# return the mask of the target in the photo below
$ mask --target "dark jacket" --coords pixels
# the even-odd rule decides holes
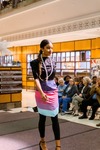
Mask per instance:
[[[82,98],[87,99],[90,97],[90,92],[91,88],[90,85],[86,85],[88,86],[85,86],[84,90],[83,88],[83,93],[80,94],[82,94]]]
[[[79,94],[78,89],[76,85],[72,85],[71,89],[67,92],[67,88],[68,89],[70,85],[68,84],[64,91],[62,95],[64,96],[71,97],[72,98],[74,94],[77,94],[75,93]]]

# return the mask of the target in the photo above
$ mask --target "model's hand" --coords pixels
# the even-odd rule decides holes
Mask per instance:
[[[41,96],[43,101],[47,101],[48,99],[47,95],[44,93],[43,92]]]

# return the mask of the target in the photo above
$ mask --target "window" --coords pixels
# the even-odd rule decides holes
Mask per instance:
[[[66,76],[64,75],[68,74],[72,76],[76,76],[75,75],[79,76],[88,75],[90,74],[90,51],[88,50],[84,51],[80,51],[64,52],[57,52],[59,53],[55,52],[52,55],[52,56],[56,63],[56,74],[60,76]],[[32,77],[32,71],[30,65],[30,61],[36,59],[38,54],[28,54],[27,57],[27,76]]]
[[[52,57],[53,57],[56,62],[56,71],[57,75],[59,75],[63,76],[67,74],[75,76],[76,75],[80,76],[83,75],[81,76],[85,75],[89,75],[90,69],[90,51],[88,50],[84,51],[78,51],[66,52],[56,53],[54,52]]]
[[[13,60],[13,56],[11,55],[7,55],[5,56],[0,56],[0,65],[2,66],[3,65],[7,66],[8,64],[12,64]]]

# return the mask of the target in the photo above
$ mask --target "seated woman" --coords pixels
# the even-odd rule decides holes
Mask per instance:
[[[97,79],[96,84],[93,84],[90,91],[90,96],[89,100],[86,100],[82,101],[81,109],[83,113],[83,115],[78,118],[81,119],[87,118],[87,106],[92,106],[92,114],[90,118],[89,119],[89,120],[93,120],[95,118],[95,114],[97,110],[100,106],[100,75]]]
[[[64,84],[64,79],[63,78],[59,78],[58,83],[59,83],[58,88],[58,98],[61,98],[63,94],[64,90],[65,89],[67,85]],[[61,112],[61,109],[62,105],[60,105],[59,108],[59,112]]]
[[[63,95],[60,99],[59,97],[59,107],[62,103],[62,113],[61,114],[63,115],[67,113],[68,111],[68,105],[72,100],[73,95],[77,93],[78,94],[79,93],[76,85],[75,84],[74,80],[72,78],[71,80],[70,78],[69,83],[66,87],[63,93]]]
[[[63,78],[59,78],[58,83],[59,83],[58,88],[58,97],[61,98],[65,88],[66,88],[67,85],[64,84],[64,79]]]
[[[77,85],[79,93],[81,93],[82,88],[84,87],[83,80],[83,76],[79,78],[79,81]]]
[[[90,88],[91,79],[90,78],[86,76],[86,77],[83,78],[83,83],[84,85],[82,89],[80,94],[73,97],[72,100],[72,101],[73,115],[76,116],[80,115],[79,114],[79,112],[78,111],[80,106],[79,106],[82,102],[84,100],[89,98],[90,96],[89,92],[90,93],[91,86]]]

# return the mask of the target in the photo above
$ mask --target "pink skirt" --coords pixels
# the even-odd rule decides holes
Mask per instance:
[[[49,92],[45,91],[47,92],[43,92],[47,95],[48,99],[46,102],[42,100],[41,96],[39,91],[35,91],[36,102],[37,104],[38,112],[43,115],[45,116],[49,116],[54,117],[58,114],[59,107],[58,100],[58,90],[53,90]]]

